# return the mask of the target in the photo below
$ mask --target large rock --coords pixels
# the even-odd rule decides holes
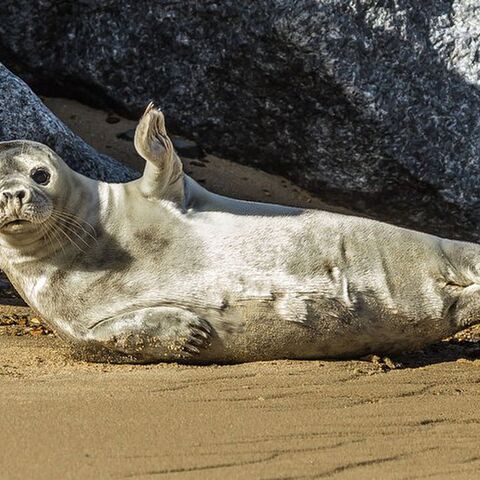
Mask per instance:
[[[67,94],[96,101],[107,101],[136,116],[151,98],[165,109],[171,126],[179,133],[193,135],[206,149],[285,175],[329,200],[390,221],[450,236],[472,239],[480,238],[480,62],[480,3],[476,0],[290,0],[155,2],[96,0],[3,0],[0,12],[0,57],[41,91]]]
[[[23,139],[33,140],[46,144],[60,155],[68,164],[72,168],[81,173],[96,179],[115,181],[126,181],[134,176],[133,172],[124,166],[104,155],[98,154],[95,150],[74,134],[54,115],[47,108],[25,83],[0,64],[0,141]]]

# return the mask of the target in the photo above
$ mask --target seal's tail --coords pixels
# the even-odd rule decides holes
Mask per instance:
[[[441,254],[444,260],[445,270],[443,273],[445,278],[445,288],[451,300],[449,305],[447,314],[458,330],[475,324],[480,323],[480,246],[473,243],[440,239]]]

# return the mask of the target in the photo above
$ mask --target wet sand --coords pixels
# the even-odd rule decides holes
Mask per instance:
[[[105,478],[166,479],[251,479],[274,480],[332,478],[357,479],[479,478],[480,464],[480,329],[473,329],[424,351],[392,359],[371,357],[362,361],[276,361],[237,365],[196,367],[173,364],[139,366],[86,363],[65,344],[42,328],[26,307],[6,306],[0,312],[0,479],[101,479]],[[205,161],[185,160],[186,170],[210,189],[230,196],[322,208],[326,205],[284,179],[208,156]],[[121,119],[115,124],[106,123],[107,114],[64,99],[46,99],[47,105],[94,147],[136,167],[142,166],[130,143],[115,136],[135,126],[135,122]],[[18,303],[13,296],[3,302]]]

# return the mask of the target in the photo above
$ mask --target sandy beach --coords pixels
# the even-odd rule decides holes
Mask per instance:
[[[0,318],[0,479],[248,479],[271,480],[316,479],[477,479],[480,466],[480,327],[470,330],[422,351],[393,358],[368,357],[362,360],[340,361],[277,361],[235,365],[188,366],[175,364],[141,365],[88,364],[52,333],[10,292],[4,290]],[[284,179],[208,155],[202,159],[184,159],[185,171],[211,190],[234,197],[318,208],[336,209],[324,199],[317,198]],[[78,134],[97,149],[140,170],[143,166],[131,143],[116,136],[135,128],[136,122],[65,99],[46,98],[45,103]]]

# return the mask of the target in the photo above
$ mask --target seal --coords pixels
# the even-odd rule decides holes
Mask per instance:
[[[210,193],[184,174],[166,130],[163,114],[150,104],[139,123],[135,136],[136,151],[147,161],[143,177],[129,183],[110,184],[87,178],[70,169],[57,154],[42,144],[22,140],[0,143],[0,266],[26,301],[62,336],[85,348],[117,352],[137,361],[231,362],[283,358],[355,357],[369,353],[388,353],[417,349],[480,321],[480,247],[472,243],[449,240],[364,218],[333,213],[236,200]]]

